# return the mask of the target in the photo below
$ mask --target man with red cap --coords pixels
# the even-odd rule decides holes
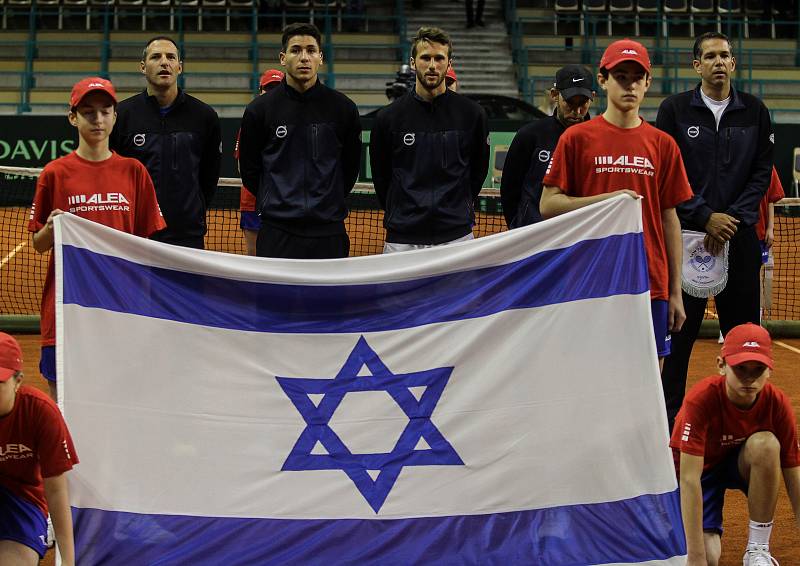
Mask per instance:
[[[256,248],[257,236],[261,226],[261,221],[255,209],[256,201],[256,196],[242,185],[240,192],[240,226],[244,235],[246,246],[247,255],[256,256]],[[261,75],[259,83],[259,95],[263,95],[279,85],[284,78],[284,72],[274,69],[269,69]],[[237,162],[238,167],[239,151],[239,144],[240,130],[237,134],[236,143],[234,149],[234,158]]]
[[[166,227],[159,208],[154,187],[147,169],[137,159],[122,157],[109,149],[109,137],[116,120],[117,96],[111,81],[98,77],[90,77],[75,83],[71,93],[68,120],[78,130],[79,140],[76,151],[46,164],[38,179],[28,228],[33,234],[33,248],[41,254],[53,248],[54,238],[53,218],[57,215],[68,212],[131,234],[148,237]],[[41,307],[42,352],[40,370],[50,386],[51,397],[56,400],[55,344],[55,295],[53,259],[51,254],[44,286]]]
[[[687,543],[688,566],[717,565],[720,557],[724,497],[726,489],[739,489],[747,495],[750,517],[748,545],[743,560],[744,566],[773,566],[778,563],[770,554],[769,544],[781,473],[796,518],[800,527],[800,458],[795,417],[791,402],[783,391],[767,382],[774,367],[770,334],[763,328],[750,322],[735,327],[727,333],[717,364],[720,375],[705,378],[690,389],[677,416],[670,444],[672,448],[680,483],[681,508]]]
[[[72,439],[60,411],[54,402],[36,388],[21,385],[23,378],[21,348],[12,336],[0,332],[0,564],[37,565],[47,550],[47,518],[50,513],[63,565],[75,565],[74,540],[66,474],[78,461]]]
[[[638,42],[626,39],[613,42],[606,49],[599,64],[598,83],[607,94],[608,104],[604,113],[596,118],[570,127],[560,138],[544,179],[540,207],[541,217],[550,218],[623,193],[637,199],[642,197],[643,230],[650,283],[652,320],[657,353],[661,360],[670,353],[670,331],[679,331],[685,317],[682,303],[681,276],[682,242],[675,206],[689,199],[692,195],[677,145],[671,137],[651,126],[639,114],[640,106],[652,80],[650,60],[646,48]]]

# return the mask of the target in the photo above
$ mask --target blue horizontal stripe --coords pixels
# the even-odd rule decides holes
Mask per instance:
[[[333,564],[528,564],[561,566],[616,563],[635,563],[666,559],[686,553],[677,491],[659,495],[647,495],[617,502],[558,507],[538,510],[480,515],[382,520],[378,519],[297,520],[219,518],[140,514],[73,508],[77,563],[85,566],[99,564],[138,564],[161,565],[186,564],[233,565],[297,564],[329,566]]]
[[[317,286],[246,282],[149,266],[71,246],[63,246],[64,303],[220,328],[288,333],[374,332],[484,316],[510,309],[529,308],[591,298],[643,293],[649,289],[646,259],[641,232],[584,241],[563,249],[545,251],[513,263],[401,282],[332,286]]]

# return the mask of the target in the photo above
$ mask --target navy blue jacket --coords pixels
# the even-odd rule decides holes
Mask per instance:
[[[531,224],[543,220],[538,207],[542,192],[542,181],[550,162],[551,157],[560,137],[566,128],[556,117],[555,110],[553,115],[533,122],[522,127],[515,136],[507,153],[503,167],[500,192],[503,211],[508,228],[515,228]]]
[[[731,99],[722,116],[717,130],[713,113],[702,101],[699,84],[694,90],[672,95],[663,101],[658,111],[656,126],[671,135],[679,146],[694,197],[676,208],[683,228],[703,231],[712,212],[726,213],[738,219],[745,225],[753,225],[757,222],[760,202],[769,186],[773,164],[774,136],[768,110],[758,98],[731,88]]]
[[[385,210],[384,221],[388,242],[415,244],[441,244],[470,234],[474,222],[474,201],[480,192],[488,170],[489,154],[487,117],[482,107],[466,97],[448,90],[428,103],[413,91],[380,110],[376,117],[370,137],[370,158],[374,185],[381,207]]]
[[[345,200],[358,178],[361,153],[361,127],[357,106],[345,95],[318,82],[302,94],[284,81],[278,87],[252,101],[245,110],[241,125],[239,164],[244,186],[257,196],[256,209],[265,225],[270,225],[293,234],[318,237],[345,232],[344,221],[348,213]]]
[[[200,237],[206,233],[206,210],[216,190],[221,166],[221,130],[218,116],[211,107],[179,89],[178,95],[167,114],[162,118],[156,97],[148,95],[146,90],[119,103],[117,110],[117,120],[110,138],[110,147],[121,155],[135,158],[144,164],[150,174],[167,228],[158,234],[160,239],[166,240]]]

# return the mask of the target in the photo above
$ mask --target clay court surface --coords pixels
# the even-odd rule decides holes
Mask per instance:
[[[722,561],[723,566],[741,566],[742,555],[747,539],[748,516],[745,498],[740,492],[729,492],[726,501]],[[783,566],[795,566],[800,564],[800,537],[785,489],[781,486],[771,546],[774,555]],[[777,340],[774,350],[776,368],[772,381],[790,395],[796,414],[800,416],[800,340]],[[716,340],[698,340],[691,361],[689,379],[692,384],[699,379],[715,373],[715,358],[720,350]],[[47,392],[47,385],[38,373],[39,335],[17,335],[24,349],[26,382]],[[53,551],[49,551],[42,564],[48,566],[54,565]]]

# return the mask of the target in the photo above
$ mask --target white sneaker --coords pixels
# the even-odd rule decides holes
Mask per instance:
[[[55,537],[54,530],[51,518],[48,514],[47,521],[47,537],[46,544],[47,548],[53,548],[55,541]]]
[[[748,547],[743,557],[743,566],[779,566],[778,562],[770,553],[767,545],[760,545],[754,544]]]

